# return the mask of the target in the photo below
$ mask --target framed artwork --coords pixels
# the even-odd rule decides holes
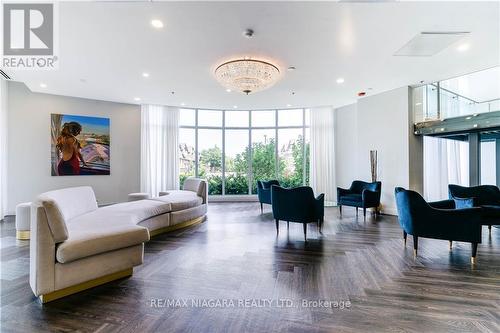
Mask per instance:
[[[51,172],[52,176],[104,175],[110,175],[110,119],[106,118],[60,114],[51,114]]]

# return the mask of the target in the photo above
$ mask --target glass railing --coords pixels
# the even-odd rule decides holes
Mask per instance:
[[[489,112],[500,111],[500,98],[481,102],[476,101],[439,86],[439,83],[434,83],[413,88],[414,120],[416,122],[439,120],[463,116],[485,113]]]

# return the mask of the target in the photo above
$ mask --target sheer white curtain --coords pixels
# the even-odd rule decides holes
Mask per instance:
[[[7,212],[7,81],[3,79],[0,79],[0,219],[3,219]]]
[[[178,152],[179,132],[179,109],[171,107],[156,105],[142,105],[141,110],[141,192],[149,193],[154,196],[157,196],[159,191],[179,188]]]
[[[334,205],[336,201],[335,163],[334,117],[334,111],[332,107],[312,108],[310,114],[310,185],[314,189],[316,196],[323,192],[325,195],[325,205]]]
[[[433,201],[442,200],[448,198],[448,184],[455,184],[468,186],[469,168],[468,143],[462,141],[447,139],[430,137],[424,136],[424,197],[429,201]]]

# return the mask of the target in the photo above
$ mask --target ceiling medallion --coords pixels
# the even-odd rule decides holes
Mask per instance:
[[[228,89],[240,91],[248,95],[248,94],[266,89],[275,84],[280,79],[280,71],[277,66],[265,61],[250,59],[239,59],[226,62],[218,66],[215,70],[215,76],[221,85]]]

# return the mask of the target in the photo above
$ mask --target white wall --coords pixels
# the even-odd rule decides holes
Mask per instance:
[[[0,77],[0,219],[3,219],[7,212],[7,128],[7,81]]]
[[[139,191],[140,185],[140,106],[36,93],[31,93],[23,83],[9,82],[8,87],[8,126],[11,130],[8,133],[8,190],[7,207],[10,214],[14,213],[15,207],[18,203],[33,200],[38,194],[50,190],[73,186],[89,185],[93,187],[99,203],[107,203],[125,201],[128,193]],[[70,114],[110,118],[110,133],[111,139],[110,150],[111,176],[67,176],[55,177],[51,176],[50,159],[50,113]]]
[[[336,127],[337,149],[336,153],[337,169],[337,184],[342,187],[348,187],[353,180],[357,179],[367,181],[371,181],[369,150],[378,150],[378,178],[382,183],[382,195],[381,200],[383,213],[396,214],[396,208],[393,189],[397,186],[408,188],[410,183],[409,150],[409,87],[404,87],[361,99],[354,105],[336,109]]]

